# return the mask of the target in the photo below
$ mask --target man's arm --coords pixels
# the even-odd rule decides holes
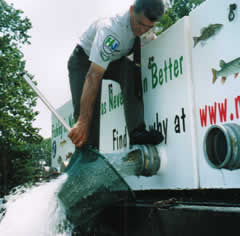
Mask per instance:
[[[91,121],[97,95],[100,88],[101,81],[105,70],[103,68],[92,62],[89,69],[88,73],[87,73],[85,81],[81,98],[80,103],[80,115],[76,123],[69,133],[68,136],[72,141],[75,145],[76,147],[80,147],[87,141],[89,128]]]

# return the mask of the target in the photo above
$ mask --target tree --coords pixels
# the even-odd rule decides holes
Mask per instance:
[[[24,74],[28,75],[32,80],[32,76],[25,70],[25,63],[21,49],[23,45],[30,44],[29,39],[28,31],[32,26],[30,20],[27,18],[22,16],[23,12],[20,10],[16,10],[12,5],[8,5],[4,0],[0,0],[0,81],[0,164],[0,183],[5,184],[11,177],[9,170],[17,163],[15,155],[24,156],[21,158],[29,158],[29,155],[24,155],[25,152],[22,152],[22,146],[31,143],[38,143],[43,139],[38,133],[40,129],[32,127],[32,123],[39,112],[33,110],[36,105],[36,101],[37,97],[24,80],[23,75]]]
[[[26,183],[30,183],[31,184],[40,181],[45,177],[45,171],[44,167],[46,166],[50,166],[51,162],[51,140],[50,138],[42,140],[40,143],[32,144],[28,143],[27,145],[22,146],[22,151],[21,149],[22,156],[15,158],[15,164],[12,168],[12,172],[14,172],[14,175],[12,179],[14,185],[18,185]],[[18,156],[20,153],[19,151]],[[28,158],[25,157],[27,156]]]
[[[161,19],[157,24],[158,28],[157,35],[158,35],[167,29],[172,25],[178,20],[185,16],[189,15],[190,12],[199,5],[206,0],[169,0],[167,4],[167,8],[164,14]]]
[[[48,166],[52,165],[51,164],[51,138],[50,138],[42,140],[40,143],[34,144],[29,144],[25,146],[26,150],[28,150],[32,157],[32,158],[36,163],[36,165],[43,166],[43,165]]]

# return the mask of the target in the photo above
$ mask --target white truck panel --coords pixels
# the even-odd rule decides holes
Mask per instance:
[[[215,169],[207,163],[203,150],[203,140],[207,130],[214,124],[229,123],[233,122],[239,124],[240,108],[240,75],[233,73],[227,76],[225,83],[221,83],[222,72],[219,63],[223,59],[227,64],[240,56],[239,37],[240,22],[239,15],[239,10],[234,11],[235,17],[233,21],[228,21],[229,4],[237,3],[239,6],[239,1],[217,0],[212,0],[205,2],[191,13],[189,17],[184,17],[154,40],[149,43],[142,48],[142,80],[145,109],[144,115],[148,129],[154,128],[162,131],[165,139],[157,148],[163,161],[159,174],[152,177],[127,177],[126,180],[134,190],[159,189],[188,189],[211,188],[240,188],[240,170]],[[105,80],[102,89],[100,143],[100,152],[107,153],[122,152],[129,148],[129,139],[125,120],[122,96],[120,86],[113,81]],[[53,116],[53,144],[52,165],[60,169],[61,162],[67,161],[66,155],[74,151],[74,147],[58,121]],[[200,37],[204,28],[211,24],[222,24],[223,26],[220,31],[211,37],[199,38],[199,42],[194,46],[193,37]],[[71,126],[73,122],[73,114],[71,101],[70,101],[57,110]],[[212,67],[218,71],[216,83],[212,83],[213,76]]]

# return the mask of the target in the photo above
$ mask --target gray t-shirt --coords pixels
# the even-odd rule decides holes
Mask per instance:
[[[110,62],[111,62],[129,54],[132,49],[134,43],[135,37],[132,31],[130,23],[130,18],[129,11],[117,15],[116,16],[102,19],[96,21],[89,27],[87,31],[83,33],[79,40],[79,45],[84,49],[85,53],[89,56],[89,60],[100,66],[105,69],[106,69]]]

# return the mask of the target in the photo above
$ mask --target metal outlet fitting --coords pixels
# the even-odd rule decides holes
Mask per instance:
[[[156,175],[160,167],[161,162],[159,154],[157,150],[156,146],[147,144],[148,145],[137,145],[137,149],[138,147],[140,151],[141,149],[142,167],[140,175],[148,177],[151,176]]]
[[[204,137],[203,145],[204,153],[206,159],[210,166],[214,168],[220,169],[222,168],[232,170],[240,168],[240,125],[233,123],[228,123],[220,125],[214,125],[209,128],[206,133]]]

